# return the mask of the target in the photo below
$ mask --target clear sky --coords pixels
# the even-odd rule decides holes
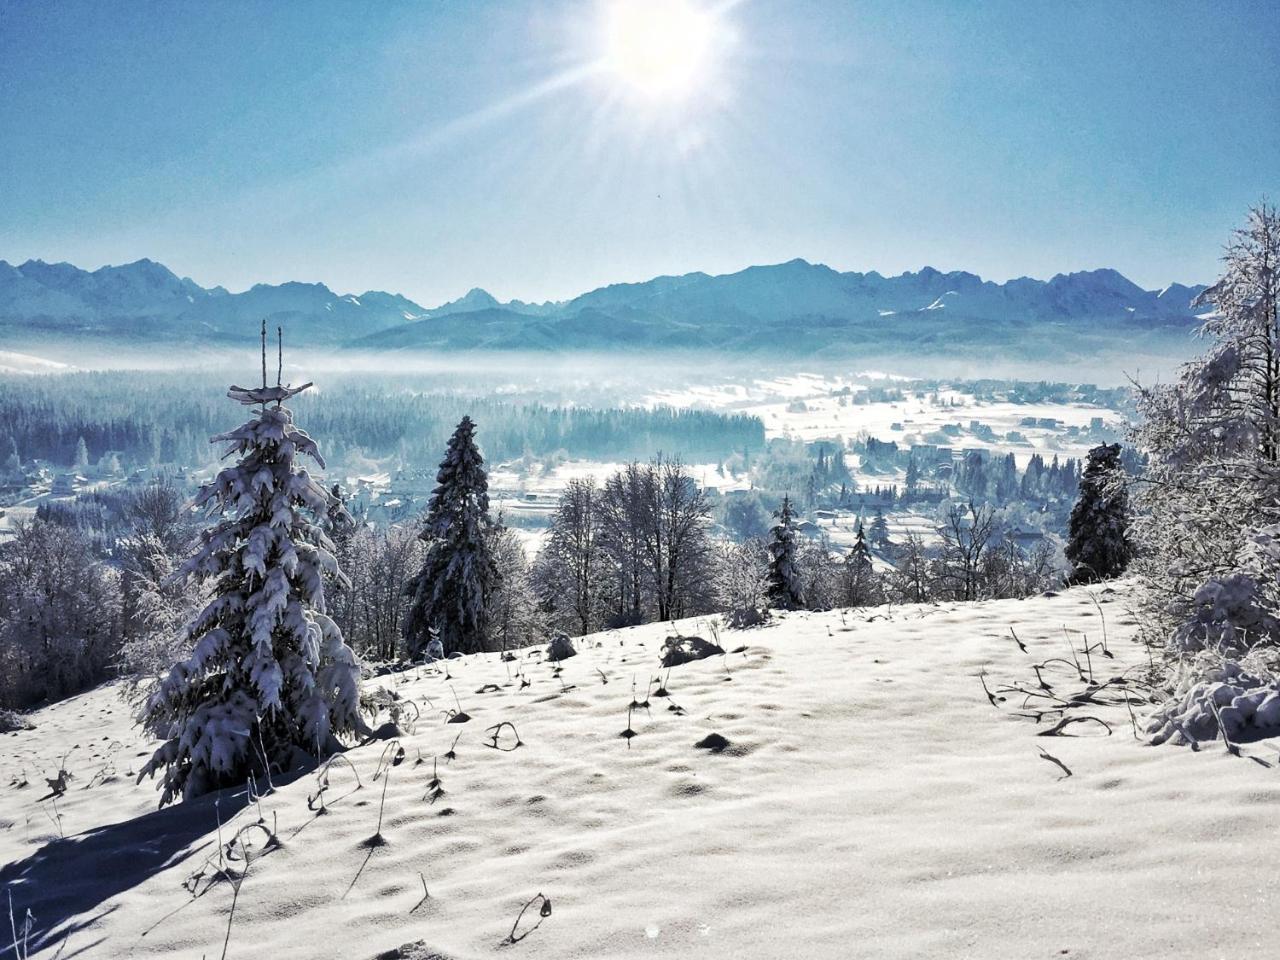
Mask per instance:
[[[854,270],[968,269],[995,280],[1112,265],[1146,287],[1211,279],[1226,234],[1263,193],[1280,200],[1280,2],[820,2],[816,0],[668,0],[657,25],[605,3],[522,0],[358,4],[0,0],[0,259],[68,260],[88,268],[150,257],[208,286],[319,279],[343,293],[386,288],[431,305],[481,285],[501,298],[557,299],[603,284],[695,270],[721,272],[798,257]]]

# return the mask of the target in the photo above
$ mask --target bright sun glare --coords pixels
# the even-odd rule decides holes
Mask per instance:
[[[716,30],[715,15],[698,8],[685,0],[614,0],[606,9],[605,26],[605,64],[627,88],[647,97],[673,99],[685,97],[696,89],[707,67]]]

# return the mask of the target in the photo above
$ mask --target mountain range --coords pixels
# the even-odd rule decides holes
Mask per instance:
[[[561,303],[500,302],[481,288],[435,308],[425,308],[401,295],[377,291],[341,295],[318,283],[259,284],[241,293],[203,286],[147,259],[88,272],[69,264],[30,260],[16,267],[0,260],[0,336],[15,346],[57,343],[178,344],[190,347],[249,343],[256,337],[260,320],[285,327],[287,341],[296,346],[371,352],[475,350],[696,350],[797,355],[855,352],[948,354],[956,350],[978,356],[986,350],[1051,359],[1056,352],[1079,356],[1119,338],[1141,345],[1169,338],[1184,340],[1202,308],[1192,304],[1204,286],[1173,284],[1159,291],[1144,290],[1111,268],[1060,274],[1047,281],[1023,278],[995,284],[968,272],[941,272],[929,267],[895,276],[840,271],[799,259],[724,275],[693,273],[601,287]]]

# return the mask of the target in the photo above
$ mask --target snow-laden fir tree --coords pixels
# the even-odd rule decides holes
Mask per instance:
[[[859,522],[856,532],[855,543],[846,556],[841,573],[842,589],[843,594],[842,601],[846,606],[862,606],[872,603],[877,592],[876,587],[872,555],[865,533],[863,524]]]
[[[1087,465],[1080,482],[1078,499],[1071,512],[1069,524],[1069,540],[1064,552],[1073,566],[1071,577],[1073,582],[1087,583],[1119,576],[1126,569],[1132,556],[1132,548],[1128,533],[1129,519],[1127,491],[1120,462],[1120,444],[1100,444],[1089,451]]]
[[[798,562],[798,548],[792,508],[789,495],[784,495],[780,509],[773,514],[778,521],[772,529],[768,546],[770,555],[768,585],[768,598],[772,606],[784,609],[795,609],[803,605],[802,580]]]
[[[474,439],[474,423],[465,415],[451,438],[437,475],[437,485],[429,502],[427,519],[420,536],[428,547],[422,568],[406,587],[412,599],[405,623],[405,640],[410,657],[422,654],[435,631],[446,653],[470,653],[486,649],[489,642],[490,599],[500,576],[492,556],[491,539],[492,531],[484,461]]]
[[[231,387],[227,396],[245,406],[261,405],[244,425],[212,439],[232,444],[227,454],[240,457],[200,491],[195,502],[220,518],[201,534],[200,549],[181,567],[181,574],[202,580],[212,591],[212,600],[184,627],[185,639],[194,647],[190,657],[174,666],[147,699],[140,718],[147,731],[164,741],[138,775],[162,774],[162,804],[245,782],[249,775],[304,767],[341,748],[340,737],[369,732],[359,713],[359,668],[355,657],[325,610],[324,573],[341,576],[322,524],[332,505],[330,495],[296,461],[299,454],[325,465],[314,441],[294,424],[291,411],[281,403],[308,387],[264,386],[260,388]]]
[[[882,510],[878,509],[868,531],[870,542],[879,549],[883,550],[891,545],[887,522]]]
[[[861,572],[870,572],[873,565],[871,552],[868,545],[863,525],[860,520],[856,530],[855,542],[847,557],[847,562],[855,569]]]

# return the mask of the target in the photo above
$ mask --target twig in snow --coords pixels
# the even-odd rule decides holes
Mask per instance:
[[[516,943],[525,938],[540,926],[542,921],[551,915],[551,901],[539,892],[525,904],[519,913],[507,938],[506,942],[512,944]],[[539,910],[539,919],[534,925],[517,937],[516,932],[526,911],[541,899],[541,906]]]
[[[503,752],[511,752],[524,745],[514,724],[510,721],[504,720],[489,728],[484,732],[491,738],[484,744]],[[509,727],[515,739],[513,745],[505,746],[500,744],[501,733],[505,727]]]
[[[1069,778],[1074,774],[1062,761],[1048,753],[1041,748],[1039,755],[1041,758],[1052,763],[1064,771],[1064,776],[1059,778],[1059,780]]]
[[[1051,728],[1040,732],[1036,736],[1067,736],[1061,732],[1071,724],[1089,722],[1100,724],[1106,729],[1108,736],[1113,732],[1111,726],[1101,719],[1093,716],[1068,716],[1063,718]]]
[[[1009,630],[1013,640],[1023,654],[1028,652],[1027,648],[1023,642],[1017,637],[1016,633],[1011,626]]]
[[[993,707],[999,708],[999,703],[1004,702],[1006,698],[1002,697],[997,698],[988,688],[985,681],[985,671],[979,674],[979,678],[986,696]]]
[[[409,912],[411,915],[426,903],[429,898],[429,893],[426,881],[425,882],[425,877],[420,871],[419,875],[423,888],[424,892],[423,896],[413,908]]]

